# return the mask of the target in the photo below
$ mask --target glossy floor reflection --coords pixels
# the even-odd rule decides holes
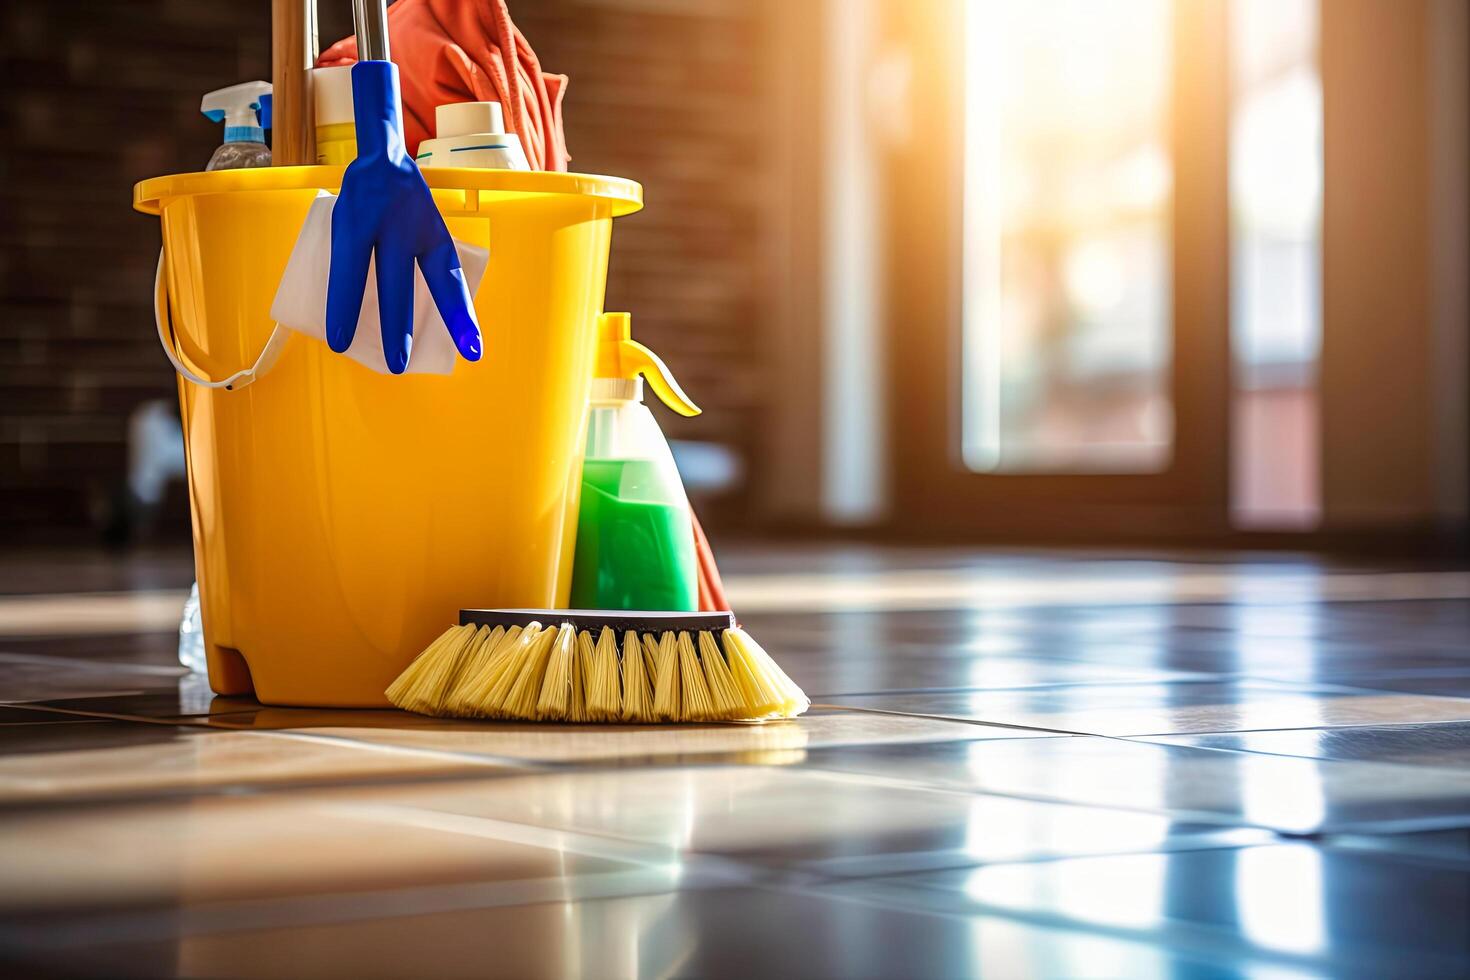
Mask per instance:
[[[0,743],[0,966],[8,975],[248,977],[1119,976],[1455,976],[1470,973],[1470,576],[1457,569],[1331,566],[1305,559],[1086,555],[788,546],[735,551],[725,560],[744,622],[820,704],[804,719],[763,725],[547,726],[446,721],[392,712],[288,709],[217,697],[173,666],[172,622],[190,571],[176,555],[122,561],[44,554],[0,567]]]

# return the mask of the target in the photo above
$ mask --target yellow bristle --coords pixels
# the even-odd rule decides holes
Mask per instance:
[[[621,675],[622,685],[622,703],[620,716],[623,721],[642,722],[654,720],[652,690],[651,683],[637,632],[629,631],[625,635],[622,650]]]
[[[469,664],[473,662],[482,649],[493,649],[505,632],[503,627],[490,628],[482,625],[463,646],[442,658],[443,669],[425,676],[418,688],[419,711],[426,714],[444,715],[446,700]]]
[[[746,718],[762,718],[777,712],[785,700],[784,694],[764,669],[760,661],[754,658],[745,646],[732,637],[732,630],[724,630],[723,635],[723,647],[731,673],[742,695],[743,706]]]
[[[463,714],[480,717],[501,717],[498,713],[516,681],[520,677],[531,648],[545,631],[538,622],[531,622],[511,642],[509,633],[471,687],[466,687],[459,702]]]
[[[734,668],[738,661],[759,693],[755,699],[757,705],[764,708],[762,714],[773,714],[783,717],[792,717],[805,712],[811,703],[804,693],[779,667],[760,645],[743,630],[737,627],[724,631],[725,650],[730,659],[732,670],[738,682],[743,674]]]
[[[478,643],[471,648],[457,676],[440,701],[438,714],[455,716],[473,714],[473,706],[469,699],[469,694],[479,689],[481,681],[490,667],[521,635],[522,627],[513,626],[502,632],[495,642]]]
[[[553,649],[564,632],[569,635],[574,628],[565,624],[555,629],[547,626],[530,646],[517,672],[512,686],[503,700],[495,702],[494,716],[513,719],[534,720],[541,691]]]
[[[661,720],[680,720],[682,711],[681,678],[678,663],[677,641],[673,632],[665,631],[660,638],[655,659],[653,713]]]
[[[391,704],[406,710],[417,711],[419,702],[417,692],[425,677],[442,669],[441,662],[447,654],[468,644],[475,634],[475,627],[452,626],[441,634],[420,654],[409,665],[388,688],[385,693]]]
[[[807,710],[810,706],[810,700],[801,689],[781,668],[756,640],[738,626],[731,630],[739,641],[747,645],[754,656],[764,662],[765,668],[776,680],[779,688],[783,691],[788,705],[787,716],[797,715]]]
[[[658,655],[659,638],[653,634],[646,633],[641,635],[640,645],[645,672],[648,678],[651,690],[656,690],[657,685]]]
[[[712,718],[721,719],[738,719],[748,717],[744,712],[739,689],[712,634],[702,630],[698,635],[699,653],[713,706]]]
[[[610,628],[604,627],[599,634],[591,660],[589,677],[586,687],[586,707],[588,718],[594,721],[607,721],[618,720],[621,715],[620,671],[616,636]],[[591,634],[582,634],[590,639]]]
[[[746,720],[800,715],[811,706],[808,697],[753,638],[739,627],[713,632],[624,633],[621,644],[613,627],[601,627],[596,636],[565,623],[555,629],[533,622],[523,627],[455,626],[440,634],[385,691],[390,702],[404,709],[430,715],[575,722],[623,722]]]
[[[564,623],[559,629],[551,647],[534,712],[535,717],[542,720],[567,720],[570,714],[575,663],[574,656],[576,649],[576,629]]]
[[[571,722],[585,722],[589,720],[586,705],[586,691],[590,677],[594,652],[594,642],[589,631],[578,631],[572,655],[572,679],[571,698],[566,719]]]
[[[713,705],[704,671],[689,633],[680,631],[676,640],[678,667],[681,679],[682,699],[680,718],[684,720],[709,720],[714,716]]]

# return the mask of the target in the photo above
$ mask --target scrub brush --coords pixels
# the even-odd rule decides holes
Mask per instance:
[[[420,714],[510,720],[621,723],[724,721],[795,717],[809,708],[810,700],[749,635],[737,626],[731,613],[631,612],[501,609],[461,611],[460,625],[449,628],[409,665],[385,693],[395,706]]]

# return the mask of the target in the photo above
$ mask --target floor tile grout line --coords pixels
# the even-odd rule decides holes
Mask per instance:
[[[910,688],[898,688],[850,692],[826,692],[811,694],[812,698],[849,698],[975,692],[1009,692],[1042,691],[1059,688],[1092,687],[1104,688],[1145,684],[1194,683],[1219,683],[1224,675],[1201,672],[1175,672],[1181,674],[1188,673],[1192,676],[1148,678],[1142,677],[1122,679],[1098,679],[1086,681],[1063,681],[1031,684],[971,685]]]
[[[1373,723],[1253,729],[1225,729],[1190,732],[1151,732],[1119,734],[1048,728],[943,715],[814,702],[811,707],[830,711],[873,714],[938,721],[975,727],[1007,729],[1061,737],[1100,738],[1134,742],[1168,738],[1185,738],[1295,731],[1340,731],[1384,727],[1413,727],[1466,724],[1470,719],[1444,719],[1377,724]],[[173,719],[58,708],[53,706],[18,703],[6,706],[97,720],[107,720],[240,733],[271,734],[283,733],[360,748],[365,746],[428,753],[448,759],[476,762],[486,760],[517,768],[584,768],[584,764],[573,760],[527,760],[481,753],[418,749],[406,746],[385,746],[381,743],[344,736],[319,735],[306,729],[267,729],[239,728],[192,720],[203,716],[179,716]],[[859,743],[864,745],[925,744],[949,741],[979,741],[962,739],[933,739],[910,743]],[[1311,756],[1293,756],[1274,753],[1254,753],[1331,762],[1375,760],[1334,760]],[[743,750],[698,753],[699,758],[718,758]],[[1228,748],[1190,745],[1191,748],[1231,752]],[[209,716],[216,717],[249,713],[251,709]],[[590,762],[610,762],[622,757],[604,757]],[[668,755],[686,758],[688,753],[672,752]],[[1382,762],[1381,765],[1414,765],[1418,764]]]
[[[1217,732],[1190,734],[1159,734],[1119,736],[1123,740],[1137,743],[1237,755],[1242,754],[1337,765],[1359,765],[1379,767],[1401,767],[1416,770],[1433,770],[1465,777],[1467,771],[1464,766],[1436,765],[1385,759],[1341,758],[1311,755],[1299,755],[1240,747],[1192,744],[1166,740],[1177,739],[1203,738],[1219,735],[1231,736],[1239,734],[1273,734],[1279,732],[1322,731],[1351,731],[1357,728],[1374,729],[1386,727],[1424,727],[1430,725],[1465,724],[1462,722],[1434,722],[1384,726],[1374,725],[1343,728],[1266,729],[1238,732]]]
[[[1332,731],[1379,727],[1394,727],[1470,724],[1470,716],[1460,719],[1439,719],[1398,722],[1381,726],[1377,723],[1355,723],[1250,729],[1213,729],[1208,731],[1115,733],[1073,730],[1032,726],[951,715],[883,709],[814,702],[811,707],[825,710],[865,712],[981,726],[1029,731],[1059,736],[1075,736],[1127,740],[1152,738],[1247,734],[1282,731]]]
[[[1104,735],[1100,737],[1126,739],[1203,737],[1213,735],[1241,735],[1280,732],[1319,731],[1347,731],[1383,727],[1416,727],[1460,725],[1470,724],[1470,716],[1458,719],[1439,719],[1385,723],[1352,723],[1305,726],[1245,729],[1224,729],[1188,732],[1152,732]]]
[[[145,806],[191,800],[256,797],[289,799],[297,794],[319,792],[331,793],[341,790],[395,790],[416,787],[517,778],[555,773],[551,768],[502,770],[488,766],[478,767],[480,772],[468,766],[457,770],[427,771],[321,779],[248,779],[212,784],[182,785],[131,792],[95,793],[80,795],[20,798],[0,801],[0,815],[51,810],[60,811],[90,808],[100,805],[124,807]]]
[[[989,859],[982,857],[956,855],[955,862],[908,869],[851,874],[841,872],[843,860],[868,861],[870,856],[853,859],[826,859],[816,866],[809,862],[799,866],[802,871],[835,884],[852,881],[887,881],[928,874],[1008,866],[1038,866],[1082,859],[1176,854],[1212,850],[1231,850],[1249,847],[1277,846],[1288,843],[1298,843],[1297,839],[1258,827],[1237,826],[1208,829],[1194,835],[1183,835],[1177,839],[1177,846],[1169,846],[1168,838],[1152,848],[1147,846],[1097,851],[1040,853]],[[895,852],[874,856],[878,858],[942,855],[948,852],[933,851],[929,852]],[[1227,840],[1230,835],[1243,836],[1258,835],[1258,839]]]
[[[862,713],[929,720],[954,724],[1034,732],[1047,735],[1131,739],[1247,734],[1282,731],[1330,731],[1385,727],[1409,727],[1468,724],[1470,719],[1431,719],[1411,721],[1352,723],[1248,729],[1213,729],[1204,731],[1111,733],[1054,728],[935,713],[883,709],[835,703],[813,702],[810,708],[841,713]],[[172,727],[195,727],[213,731],[258,732],[292,732],[312,735],[310,729],[272,729],[240,728],[197,720],[205,718],[225,718],[254,712],[253,707],[228,712],[157,717],[67,708],[33,702],[0,702],[0,707],[94,719],[161,725]],[[1404,695],[1454,701],[1470,701],[1470,698],[1426,695]],[[342,736],[312,736],[319,738],[347,738]],[[471,753],[475,757],[502,758]],[[345,739],[356,743],[360,740]]]
[[[528,771],[539,771],[545,768],[543,763],[518,757],[502,756],[485,753],[466,753],[413,746],[395,745],[337,735],[326,735],[302,729],[251,729],[248,734],[268,736],[342,746],[392,755],[404,755],[413,757],[458,762],[473,761],[485,765]]]
[[[917,787],[966,796],[988,796],[1074,807],[1081,807],[1167,817],[1178,822],[1190,822],[1228,827],[1259,829],[1289,840],[1314,839],[1324,834],[1365,832],[1346,825],[1348,829],[1329,829],[1293,830],[1250,821],[1243,816],[1238,818],[1216,811],[1138,807],[1112,803],[1104,804],[982,787],[967,788],[928,781],[847,769],[834,769],[818,761],[804,763],[802,771],[841,774],[868,782],[894,785],[898,787]],[[1404,828],[1387,833],[1408,833],[1431,827],[1442,829],[1470,827],[1470,814],[1371,821],[1374,826]],[[1129,736],[1083,735],[1077,736],[1086,739],[1102,739],[1139,744],[1165,745],[1170,743],[1151,743]],[[1228,754],[1235,753],[1229,748],[1183,746]],[[1351,760],[1370,766],[1395,767],[1403,764]],[[1285,757],[1307,762],[1340,762],[1306,757]]]
[[[178,727],[197,727],[212,730],[240,730],[193,720],[200,718],[214,718],[253,713],[255,709],[248,708],[237,711],[206,715],[200,714],[154,717],[117,712],[106,712],[84,709],[65,708],[34,702],[8,702],[0,705],[30,711],[96,719]]]
[[[1082,736],[1095,734],[1086,732],[1010,723],[996,722],[919,712],[907,712],[896,710],[813,702],[810,707],[815,709],[856,712],[954,722],[972,725],[1042,733],[1061,736]]]
[[[672,863],[687,866],[697,863],[707,870],[723,870],[728,861],[718,855],[677,849],[625,835],[593,832],[442,810],[415,804],[363,804],[344,802],[330,808],[343,817],[364,816],[394,826],[409,826],[593,858],[624,863],[660,866]],[[692,855],[699,857],[698,863],[687,859]]]
[[[1291,839],[1299,838],[1305,834],[1233,817],[1218,811],[1182,809],[1157,809],[1112,803],[1105,805],[1037,794],[986,788],[969,788],[932,782],[919,778],[909,778],[827,767],[817,763],[804,764],[803,771],[841,776],[864,783],[908,790],[919,789],[963,797],[993,797],[1067,807],[1077,807],[1170,818],[1177,821],[1233,828],[1257,829]],[[1470,814],[1463,819],[1470,827]]]
[[[98,672],[117,671],[128,673],[141,673],[153,676],[165,676],[182,680],[191,673],[181,666],[167,666],[155,664],[99,660],[82,657],[73,657],[42,654],[24,654],[0,650],[0,662],[23,663],[44,666],[61,664],[81,670]]]

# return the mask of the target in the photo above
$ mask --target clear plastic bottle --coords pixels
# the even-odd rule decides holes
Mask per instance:
[[[233,141],[221,144],[212,155],[206,169],[210,171],[241,168],[266,167],[271,166],[271,151],[263,142],[247,141]]]
[[[179,630],[178,654],[181,665],[193,672],[200,673],[207,672],[207,666],[199,598],[198,582],[194,582],[184,607]]]

